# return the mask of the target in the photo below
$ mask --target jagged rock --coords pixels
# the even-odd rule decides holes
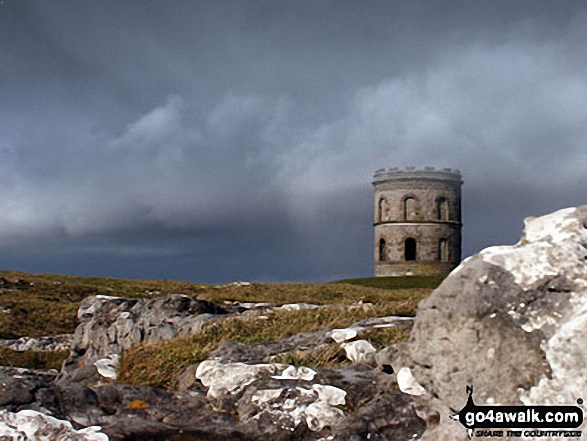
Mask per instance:
[[[319,305],[303,303],[297,303],[293,304],[285,304],[279,307],[275,308],[276,310],[293,311],[297,311],[305,309],[315,309],[320,307]]]
[[[19,406],[30,404],[36,401],[35,393],[40,389],[48,387],[57,376],[58,372],[54,370],[50,371],[34,371],[20,368],[0,367],[0,407],[13,411],[20,408]]]
[[[108,441],[108,436],[100,432],[100,427],[89,427],[79,430],[75,430],[69,421],[60,420],[33,410],[24,410],[14,413],[4,410],[0,410],[0,438],[3,439],[39,441]]]
[[[345,342],[374,327],[411,326],[410,318],[386,317],[364,320],[353,325],[351,331],[326,329],[255,345],[223,342],[213,354],[213,358],[186,369],[180,380],[181,391],[169,392],[153,388],[114,384],[120,352],[143,341],[160,341],[197,332],[207,321],[229,316],[243,317],[285,309],[299,309],[316,305],[286,305],[278,308],[270,304],[233,304],[222,307],[182,295],[145,300],[100,296],[85,298],[78,312],[80,323],[74,335],[71,354],[57,379],[57,371],[45,373],[22,370],[0,370],[0,428],[7,437],[32,436],[41,439],[40,430],[51,439],[103,439],[107,436],[112,440],[160,439],[204,440],[223,439],[255,440],[259,439],[316,441],[330,439],[410,439],[423,433],[423,422],[416,414],[413,400],[398,389],[391,376],[364,364],[347,366],[340,369],[313,369],[270,362],[272,358],[297,350],[318,352],[323,348],[335,345],[336,332],[346,334]],[[373,358],[376,349],[360,340],[346,344],[356,353],[355,361],[363,362]],[[8,342],[18,349],[41,348],[56,349],[55,341],[21,339]],[[34,430],[27,432],[19,422],[24,418]]]
[[[402,367],[397,374],[397,381],[399,389],[403,392],[410,395],[421,396],[426,394],[426,390],[415,380],[411,372],[410,368],[406,367]]]
[[[185,295],[176,294],[154,299],[136,299],[102,296],[94,296],[84,299],[77,313],[80,323],[76,329],[73,339],[71,356],[65,362],[61,373],[70,377],[74,370],[84,365],[98,363],[98,373],[109,372],[104,361],[101,365],[99,360],[108,358],[112,360],[130,347],[145,341],[161,341],[192,334],[200,330],[204,324],[227,312],[227,310],[213,303],[201,300],[196,300]]]
[[[420,303],[408,348],[409,356],[403,360],[417,382],[428,392],[427,398],[423,397],[421,413],[428,419],[428,427],[422,440],[467,440],[465,430],[459,423],[451,420],[448,415],[464,407],[467,397],[465,391],[466,385],[474,385],[474,402],[479,405],[490,403],[515,405],[528,404],[574,404],[578,398],[583,398],[587,389],[587,351],[587,206],[562,210],[546,216],[527,219],[524,234],[520,242],[513,246],[491,247],[466,260],[426,299]]]
[[[74,382],[54,382],[57,372],[44,372],[10,368],[0,368],[0,382],[2,403],[0,413],[0,439],[28,440],[33,439],[94,440],[86,436],[91,430],[73,432],[68,421],[78,427],[100,426],[103,440],[107,434],[111,440],[161,439],[182,433],[191,435],[181,439],[213,439],[218,434],[237,434],[239,439],[255,439],[249,432],[240,428],[240,422],[232,415],[214,411],[202,391],[192,390],[185,392],[169,392],[149,387],[117,385],[106,385],[90,387]],[[31,432],[31,418],[44,434]],[[220,422],[226,427],[216,427]]]
[[[46,421],[45,416],[68,421],[78,428],[101,426],[100,435],[106,435],[112,440],[167,439],[180,436],[182,440],[226,439],[255,440],[259,439],[316,441],[330,438],[354,440],[368,439],[409,439],[423,432],[423,422],[416,414],[412,398],[401,393],[389,376],[366,365],[354,365],[335,370],[313,369],[274,363],[255,363],[251,359],[269,358],[274,354],[304,346],[316,348],[323,342],[333,345],[332,330],[327,329],[316,333],[303,333],[279,341],[256,345],[239,345],[227,342],[216,352],[222,356],[188,368],[182,377],[183,391],[169,392],[153,388],[104,383],[95,379],[115,376],[116,355],[87,360],[81,357],[81,365],[54,382],[57,372],[45,374],[23,370],[4,370],[4,377],[0,376],[4,400],[0,406],[10,413],[0,418],[0,425],[10,426],[13,413],[34,410],[44,415],[34,417]],[[137,301],[126,302],[122,299],[98,298],[107,302],[89,302],[79,309],[83,327],[92,322],[99,333],[105,332],[118,322],[120,315],[135,309]],[[360,330],[375,326],[387,326],[398,320],[394,318],[381,318],[356,326]],[[47,432],[58,438],[60,432],[51,429]],[[73,439],[80,434],[79,430],[68,434]],[[102,306],[111,314],[100,314]]]
[[[225,362],[247,362],[245,363],[270,361],[272,356],[288,352],[295,349],[310,348],[330,343],[329,334],[330,330],[321,330],[321,331],[301,333],[283,339],[252,345],[245,344],[228,341],[221,342],[217,348],[211,354],[211,358],[221,359]]]
[[[308,369],[289,367],[284,371],[280,368],[263,375],[255,375],[252,382],[241,386],[225,388],[211,401],[201,389],[181,392],[169,392],[153,388],[115,384],[89,387],[78,383],[56,383],[33,392],[35,402],[20,405],[11,410],[0,413],[0,431],[5,426],[15,430],[14,415],[34,415],[36,419],[56,423],[43,426],[48,439],[86,439],[80,435],[91,433],[92,429],[72,431],[70,425],[56,422],[61,419],[71,422],[75,428],[100,426],[99,433],[106,435],[112,440],[168,439],[174,436],[184,440],[225,439],[256,440],[266,437],[273,440],[297,440],[316,441],[335,431],[340,439],[361,439],[363,432],[375,433],[390,430],[404,431],[406,426],[422,426],[422,421],[418,419],[409,398],[396,391],[393,411],[385,407],[374,408],[358,417],[353,416],[370,397],[385,390],[375,384],[377,380],[370,369],[358,367],[341,371],[328,371],[323,374]],[[37,413],[30,412],[42,396],[46,396],[49,391],[57,404],[55,412],[36,406]],[[397,418],[391,426],[389,415],[395,412],[407,416],[400,422]],[[6,437],[15,434],[6,430]],[[385,439],[399,439],[390,435]],[[41,439],[38,432],[34,439]]]
[[[70,349],[73,339],[73,334],[63,334],[61,335],[35,338],[29,337],[22,337],[17,339],[7,340],[0,340],[0,346],[6,346],[16,351],[25,351],[29,350],[38,351],[57,351]]]
[[[314,432],[322,431],[326,427],[335,427],[344,421],[345,417],[344,412],[337,407],[345,404],[346,391],[330,385],[312,384],[305,387],[297,383],[277,382],[273,384],[263,385],[269,388],[249,388],[242,397],[237,404],[241,421],[246,422],[255,421],[260,433],[264,435],[270,435],[283,430],[294,431],[303,421],[308,429]]]
[[[362,320],[345,329],[325,329],[313,332],[302,332],[286,338],[253,345],[238,343],[230,341],[224,341],[219,344],[218,348],[211,353],[210,358],[221,359],[225,362],[238,362],[251,363],[270,362],[273,356],[286,353],[294,350],[319,349],[331,343],[344,336],[348,339],[360,336],[361,332],[371,328],[391,327],[410,328],[413,323],[413,318],[407,317],[388,316]],[[370,357],[358,357],[355,362],[371,361]],[[368,349],[369,352],[374,352]]]
[[[425,428],[425,422],[417,416],[413,399],[400,392],[396,383],[386,375],[365,366],[354,365],[341,369],[337,369],[326,375],[329,381],[347,392],[347,405],[349,410],[346,419],[332,430],[333,439],[342,439],[351,441],[370,440],[412,440],[419,439]]]
[[[331,332],[330,337],[337,343],[341,343],[348,340],[355,338],[358,334],[358,330],[353,328],[346,328],[344,329],[335,329]]]
[[[196,389],[202,384],[197,380],[196,375],[198,364],[188,366],[184,372],[178,377],[177,386],[178,391],[184,391],[192,389]]]
[[[354,363],[367,363],[374,362],[375,358],[376,349],[372,344],[365,340],[358,340],[350,342],[341,344],[341,347],[345,350],[347,358]]]
[[[220,360],[213,359],[209,359],[200,363],[196,372],[196,376],[208,390],[207,394],[209,398],[217,399],[227,395],[238,393],[251,383],[255,381],[263,374],[268,374],[270,375],[280,373],[288,366],[274,363],[258,364],[232,363],[225,363]]]
[[[401,393],[395,384],[384,374],[363,365],[355,365],[333,370],[298,368],[273,363],[254,365],[239,363],[225,363],[220,360],[207,360],[199,366],[196,375],[208,389],[207,396],[214,408],[227,411],[236,407],[240,421],[245,431],[254,434],[257,438],[266,437],[273,439],[305,439],[309,440],[326,439],[331,435],[336,439],[414,439],[412,435],[421,436],[425,423],[416,415],[412,399]]]
[[[101,359],[97,360],[94,364],[98,374],[105,378],[109,378],[115,380],[117,377],[119,364],[120,360],[120,356],[116,354],[111,354],[111,355]]]

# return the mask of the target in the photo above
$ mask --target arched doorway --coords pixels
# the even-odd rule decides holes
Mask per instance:
[[[407,261],[412,261],[416,260],[416,250],[417,246],[416,244],[416,240],[412,238],[408,238],[405,242],[405,248],[404,253],[406,262]]]

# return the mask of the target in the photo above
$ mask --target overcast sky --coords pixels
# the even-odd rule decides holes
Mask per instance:
[[[372,275],[372,175],[377,168],[428,166],[459,168],[463,176],[463,257],[492,245],[516,243],[525,217],[587,202],[587,5],[584,1],[498,0],[477,1],[323,0],[124,0],[4,0],[0,7],[0,269],[122,277],[179,279],[220,284],[236,280],[281,281],[322,281]]]

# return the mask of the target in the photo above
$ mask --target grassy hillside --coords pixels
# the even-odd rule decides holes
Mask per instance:
[[[33,274],[11,271],[0,271],[0,278],[5,280],[6,289],[0,289],[0,311],[9,311],[0,313],[0,339],[10,339],[25,336],[35,337],[73,332],[77,324],[77,309],[82,299],[91,295],[106,295],[126,297],[154,297],[175,293],[181,293],[222,304],[225,301],[258,302],[269,302],[277,304],[298,303],[332,304],[337,303],[370,302],[380,305],[393,305],[400,315],[414,315],[418,301],[440,283],[441,278],[413,277],[353,279],[323,284],[288,283],[278,284],[253,283],[247,286],[225,285],[207,285],[180,281],[158,280],[138,280],[73,276],[46,274]]]
[[[414,315],[419,301],[441,282],[441,278],[424,277],[375,278],[345,280],[324,284],[285,283],[281,284],[252,283],[243,287],[236,284],[220,285],[207,285],[180,281],[158,280],[136,280],[25,273],[12,271],[0,271],[0,339],[12,339],[24,336],[36,337],[72,333],[77,325],[77,309],[83,298],[92,295],[103,295],[146,298],[180,293],[221,304],[229,301],[252,302],[269,302],[278,305],[289,303],[340,304],[341,308],[322,310],[308,310],[275,314],[269,324],[249,323],[243,328],[227,322],[227,329],[206,329],[197,336],[164,345],[141,347],[125,356],[123,375],[135,376],[140,383],[170,386],[169,380],[149,377],[149,370],[162,370],[161,366],[168,364],[180,366],[202,360],[223,338],[244,342],[258,341],[286,337],[295,331],[347,326],[363,318],[386,315]],[[0,354],[0,365],[12,364],[27,367],[57,366],[66,354],[61,354],[56,358],[41,354],[17,354],[5,349]],[[374,304],[371,308],[349,309],[349,304],[361,302]],[[192,356],[178,360],[188,351]],[[143,360],[153,360],[145,365]],[[239,330],[229,332],[228,328]],[[140,370],[144,375],[136,375]]]

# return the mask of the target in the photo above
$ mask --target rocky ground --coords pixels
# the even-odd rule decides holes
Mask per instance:
[[[85,298],[78,310],[79,323],[71,340],[71,352],[60,370],[40,371],[6,367],[0,370],[0,439],[158,440],[253,439],[298,440],[380,440],[465,441],[469,434],[453,417],[467,402],[466,386],[472,386],[475,404],[529,405],[534,404],[580,405],[587,389],[587,333],[587,207],[578,207],[527,220],[523,237],[517,245],[490,248],[464,261],[431,295],[421,302],[415,318],[378,314],[367,301],[347,305],[344,314],[333,305],[215,302],[192,295],[164,295],[154,298],[129,298],[99,294]],[[15,348],[52,348],[50,340],[0,341]],[[264,339],[232,339],[234,328],[242,333],[265,327]],[[163,383],[149,369],[167,371],[167,364],[175,364],[174,381]],[[282,327],[284,317],[298,319],[298,329],[283,335],[271,329]],[[379,332],[407,333],[411,329],[409,340],[402,342],[381,339]],[[298,311],[308,311],[313,320],[303,323]],[[69,343],[66,336],[54,345]],[[205,345],[202,335],[215,344]],[[335,313],[338,321],[326,321]],[[330,323],[346,323],[336,329]],[[544,436],[540,440],[561,438]]]
[[[276,307],[270,304],[235,304],[222,306],[180,295],[173,295],[154,299],[133,299],[103,296],[87,297],[78,311],[80,322],[73,337],[70,355],[59,372],[4,368],[0,373],[3,415],[5,436],[21,431],[29,436],[45,427],[53,440],[60,436],[64,439],[186,439],[258,439],[264,435],[274,439],[322,439],[337,435],[343,439],[396,438],[412,439],[421,435],[424,425],[414,412],[411,398],[399,391],[391,365],[378,363],[376,347],[359,336],[369,331],[388,328],[409,329],[413,320],[408,317],[384,317],[365,319],[343,329],[322,329],[260,344],[250,345],[224,341],[200,364],[187,366],[176,391],[167,391],[152,387],[116,384],[119,359],[124,350],[140,343],[164,341],[199,331],[205,323],[237,317],[243,320],[265,316],[276,311],[327,308],[331,307],[306,304],[293,304]],[[272,357],[294,350],[318,350],[331,344],[340,345],[351,364],[337,369],[314,369],[269,361]],[[38,345],[47,345],[47,339],[39,339]]]

